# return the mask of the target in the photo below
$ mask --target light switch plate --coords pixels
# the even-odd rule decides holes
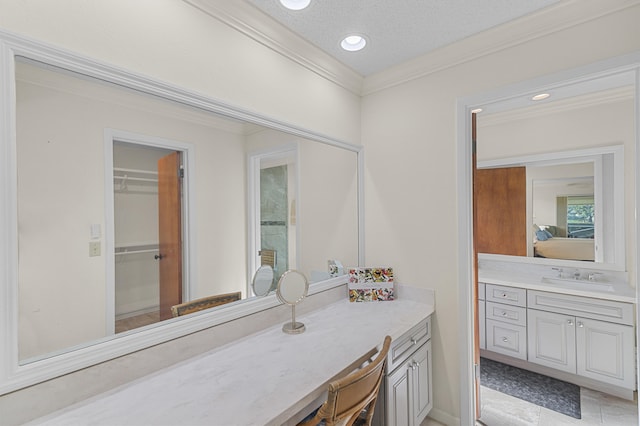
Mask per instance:
[[[91,241],[89,244],[89,256],[92,257],[100,256],[101,254],[101,242],[99,241]]]

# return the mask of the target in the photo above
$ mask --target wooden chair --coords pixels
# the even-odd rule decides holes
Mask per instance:
[[[326,402],[320,407],[314,417],[301,423],[297,426],[306,426],[317,425],[323,420],[327,426],[349,426],[355,424],[362,412],[366,409],[366,417],[361,424],[370,425],[382,380],[383,380],[387,357],[392,337],[386,336],[381,349],[374,360],[364,367],[344,377],[330,383]]]
[[[236,301],[241,299],[241,292],[232,292],[234,293],[229,293],[205,297],[173,306],[171,308],[172,316],[176,317],[189,314],[195,312]]]
[[[277,260],[277,254],[276,250],[268,249],[263,249],[259,251],[259,255],[261,258],[261,265],[266,265],[271,266],[275,271]]]

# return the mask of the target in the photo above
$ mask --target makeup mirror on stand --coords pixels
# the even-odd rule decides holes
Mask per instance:
[[[282,328],[283,332],[290,334],[298,334],[305,331],[305,325],[300,322],[296,322],[295,317],[295,306],[302,301],[308,292],[308,281],[304,274],[295,270],[287,270],[278,281],[277,290],[277,296],[280,301],[292,307],[292,319],[290,323],[285,323]]]
[[[272,289],[272,285],[274,280],[274,272],[273,268],[269,265],[262,265],[256,272],[253,278],[252,283],[252,287],[253,291],[256,296],[267,296]]]

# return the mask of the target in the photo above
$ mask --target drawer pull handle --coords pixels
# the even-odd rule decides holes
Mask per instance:
[[[416,366],[415,367],[415,363],[412,363],[410,366],[411,369],[414,370],[415,370]]]
[[[502,340],[504,342],[508,342],[508,338],[507,337],[503,337]]]
[[[412,345],[415,345],[419,342],[414,338],[412,338],[411,341]]]
[[[581,322],[578,322],[578,326],[579,328],[583,328],[584,326],[585,325]]]
[[[507,316],[507,312],[505,311],[503,311],[502,314],[502,316]]]
[[[567,324],[570,326],[573,326],[574,324],[573,320],[567,320]]]
[[[420,363],[416,361],[412,362],[414,363],[415,367],[420,367]]]
[[[504,292],[502,295],[503,298],[506,298],[507,296],[506,292],[505,294]]]

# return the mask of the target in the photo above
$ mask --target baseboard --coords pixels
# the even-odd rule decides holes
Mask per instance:
[[[427,417],[437,421],[445,425],[450,426],[460,426],[461,424],[460,418],[455,417],[443,411],[436,408],[433,408],[429,413]]]

